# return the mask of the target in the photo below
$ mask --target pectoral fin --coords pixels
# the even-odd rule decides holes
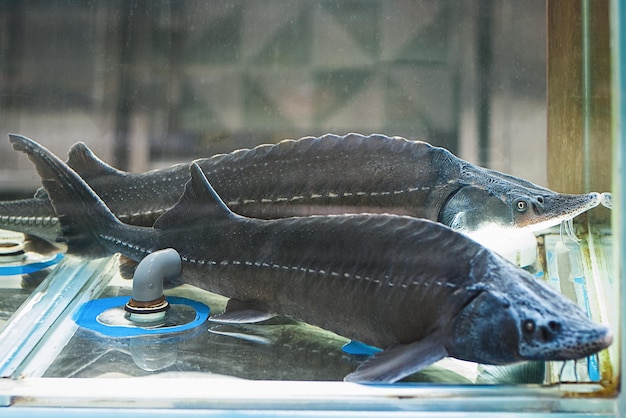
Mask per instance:
[[[119,259],[119,269],[120,275],[123,279],[130,280],[133,278],[136,269],[139,264],[135,261],[129,258],[121,255]]]
[[[271,319],[276,316],[274,314],[270,313],[262,307],[259,303],[252,301],[243,301],[235,299],[230,299],[227,304],[225,311],[221,314],[215,315],[210,318],[211,321],[219,323],[234,324],[239,324],[256,323]]]
[[[417,372],[448,355],[442,343],[443,340],[441,332],[435,332],[421,340],[408,344],[399,344],[376,354],[362,363],[355,371],[344,378],[344,381],[365,383],[369,382],[392,383]]]
[[[273,341],[265,336],[256,334],[248,330],[224,328],[229,326],[227,325],[220,325],[208,329],[209,332],[214,334],[219,335],[235,338],[245,341],[257,344],[268,345],[272,343]]]

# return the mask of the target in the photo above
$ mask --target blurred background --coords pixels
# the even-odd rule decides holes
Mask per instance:
[[[83,140],[104,160],[124,170],[141,171],[279,140],[328,133],[380,133],[424,140],[444,147],[463,158],[546,186],[546,0],[384,0],[213,0],[209,1],[157,0],[60,0],[22,1],[0,0],[0,137],[12,132],[33,138],[64,158],[71,144]],[[29,196],[40,183],[31,164],[0,139],[0,198]]]

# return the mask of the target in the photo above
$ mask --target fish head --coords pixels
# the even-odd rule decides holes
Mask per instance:
[[[496,285],[486,286],[476,292],[469,302],[460,310],[451,323],[452,329],[446,348],[449,354],[458,358],[485,364],[505,364],[525,360],[559,361],[584,358],[608,347],[612,342],[612,334],[608,327],[594,322],[574,303],[525,271],[492,254],[488,258],[495,262],[480,266],[482,277],[499,279],[495,276],[505,275]]]
[[[601,198],[600,194],[595,192],[584,194],[563,194],[551,192],[535,193],[522,192],[514,189],[506,193],[506,197],[507,205],[511,208],[512,218],[512,226],[519,229],[526,229],[532,231],[537,231],[551,227],[573,218],[578,215],[600,204]]]
[[[601,200],[600,194],[596,193],[580,194],[561,194],[539,187],[523,187],[502,181],[493,181],[486,184],[463,186],[450,197],[441,210],[438,220],[454,229],[467,233],[475,232],[486,227],[493,228],[494,226],[503,229],[525,230],[533,232],[557,225],[578,215],[598,205]]]
[[[571,307],[561,303],[561,312],[554,309],[533,308],[528,306],[520,306],[516,307],[519,318],[518,324],[520,337],[519,346],[519,354],[523,360],[536,360],[559,361],[580,359],[596,353],[612,344],[612,334],[608,327],[591,321],[573,302]]]

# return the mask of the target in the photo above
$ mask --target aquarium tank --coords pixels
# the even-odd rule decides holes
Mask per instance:
[[[619,0],[358,0],[132,0],[126,1],[60,0],[23,2],[0,0],[0,134],[0,274],[0,414],[11,416],[155,415],[302,416],[545,416],[551,414],[621,416],[626,409],[621,377],[624,361],[624,202],[623,191],[626,43],[626,12]]]

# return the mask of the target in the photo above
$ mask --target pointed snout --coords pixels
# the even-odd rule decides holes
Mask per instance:
[[[594,327],[586,330],[582,330],[578,332],[573,332],[569,340],[565,335],[563,339],[564,344],[560,348],[560,353],[555,360],[571,360],[583,358],[598,352],[609,347],[613,341],[613,334],[609,328],[601,325],[594,324]]]
[[[594,192],[584,194],[557,194],[550,196],[536,196],[532,203],[537,213],[552,212],[554,215],[565,214],[572,217],[599,205],[601,201],[601,197],[600,193]]]
[[[612,344],[613,340],[613,334],[609,328],[606,328],[606,332],[604,336],[600,339],[599,344],[601,348],[599,349],[601,350],[607,348]]]
[[[573,218],[599,205],[601,201],[601,195],[596,192],[584,194],[560,194],[558,193],[519,198],[514,202],[516,213],[514,222],[517,227],[526,227],[534,231],[550,227]]]
[[[544,360],[571,360],[583,358],[596,353],[610,346],[613,341],[613,335],[610,329],[603,325],[592,322],[586,318],[564,319],[554,319],[547,322],[528,320],[522,324],[522,340],[520,353],[527,359]]]

